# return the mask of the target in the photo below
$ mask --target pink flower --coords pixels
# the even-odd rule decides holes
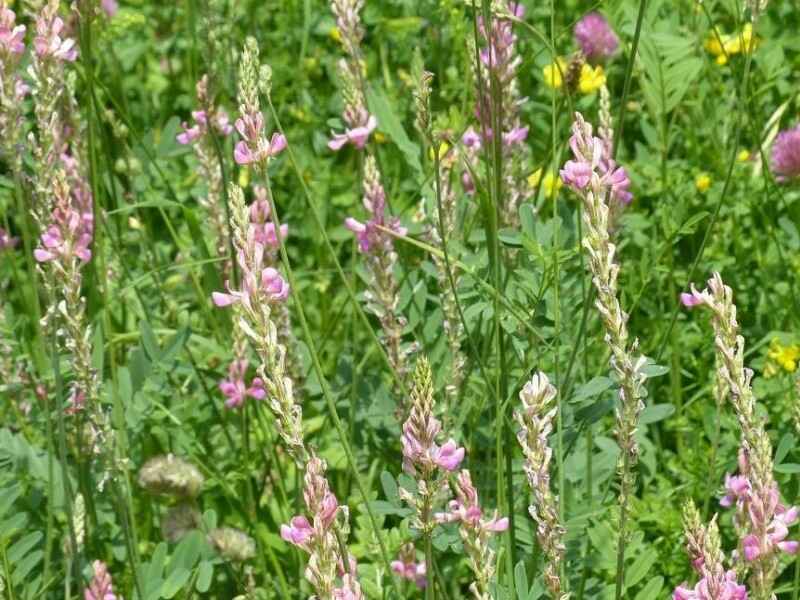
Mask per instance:
[[[744,476],[731,476],[726,473],[725,480],[725,488],[727,493],[720,501],[720,505],[727,508],[744,499],[746,495],[750,492],[751,488],[749,480]]]
[[[39,262],[46,262],[58,259],[68,262],[74,257],[85,263],[91,259],[91,251],[89,247],[92,240],[91,231],[88,227],[86,222],[72,206],[65,209],[57,208],[53,214],[54,224],[50,225],[40,236],[41,246],[34,250],[34,257]]]
[[[771,159],[771,168],[778,182],[784,182],[795,178],[800,177],[800,123],[793,128],[780,132],[776,138],[772,148]]]
[[[4,250],[13,249],[18,245],[19,241],[19,237],[13,237],[6,231],[2,228],[0,228],[0,252]]]
[[[703,299],[696,296],[692,293],[684,292],[680,294],[680,300],[683,305],[688,308],[692,308],[699,305],[703,304]]]
[[[471,127],[466,130],[466,131],[462,137],[462,142],[466,147],[471,148],[481,148],[481,138],[479,134]]]
[[[119,6],[117,0],[101,0],[101,6],[103,10],[109,18],[115,16],[119,10]]]
[[[591,164],[584,162],[579,162],[570,160],[566,162],[563,169],[559,170],[563,182],[577,189],[583,189],[588,186],[593,172]]]
[[[328,146],[332,151],[337,151],[350,142],[356,149],[363,149],[367,142],[370,135],[377,127],[377,120],[373,115],[368,115],[365,123],[354,128],[348,129],[343,133],[338,133],[332,132],[333,138],[329,141]]]
[[[472,483],[470,474],[468,470],[462,470],[457,476],[455,488],[457,498],[448,504],[449,511],[445,513],[438,513],[434,515],[436,521],[441,523],[456,522],[461,522],[463,526],[494,533],[505,531],[509,525],[508,519],[499,517],[496,510],[490,519],[482,519],[483,514],[480,505],[477,490]]]
[[[408,562],[404,562],[401,560],[396,560],[391,562],[390,566],[393,572],[402,578],[412,581],[416,584],[419,589],[423,589],[427,586],[426,567],[424,560],[417,562],[412,560]]]
[[[523,142],[526,138],[529,131],[529,127],[517,127],[506,133],[503,133],[502,138],[503,144],[506,146],[511,146]]]
[[[263,288],[266,292],[268,299],[274,302],[278,302],[286,300],[290,292],[289,284],[285,281],[276,269],[269,267],[262,271],[261,275]]]
[[[209,119],[206,111],[193,111],[192,116],[195,123],[190,127],[185,121],[181,125],[184,131],[176,136],[176,140],[183,145],[191,144],[207,134],[209,130],[208,125],[210,120],[213,127],[220,135],[225,136],[229,135],[233,129],[229,122],[228,116],[225,111],[220,109]]]
[[[254,242],[254,269],[249,267],[240,252],[239,262],[243,271],[242,275],[241,290],[231,290],[229,281],[224,282],[228,293],[215,292],[211,295],[215,306],[224,307],[240,302],[247,310],[252,310],[254,301],[262,298],[269,303],[281,302],[287,298],[290,292],[289,284],[283,279],[276,269],[270,267],[262,268],[264,251],[264,246]]]
[[[26,29],[25,25],[16,25],[16,14],[10,9],[4,6],[0,8],[0,54],[12,54],[21,55],[25,49],[24,40]]]
[[[118,598],[113,589],[113,584],[111,576],[108,572],[106,565],[100,561],[95,561],[93,564],[94,575],[89,587],[84,590],[84,600],[117,600]],[[123,600],[120,596],[118,600]]]
[[[584,16],[576,23],[574,31],[575,40],[580,47],[585,57],[591,61],[602,60],[612,56],[617,51],[619,44],[619,39],[609,25],[607,20],[599,13],[593,12]]]
[[[283,524],[280,530],[282,539],[303,549],[307,549],[308,543],[314,536],[314,531],[306,517],[302,516],[294,516],[291,520],[289,525]]]
[[[60,35],[65,26],[63,20],[55,14],[55,10],[51,10],[50,6],[45,6],[41,15],[37,17],[36,24],[37,35],[34,39],[34,46],[36,54],[42,58],[52,58],[63,61],[72,62],[76,60],[78,53],[74,40],[69,38],[62,39]]]
[[[447,471],[454,471],[459,467],[465,456],[465,448],[457,446],[456,442],[452,438],[439,448],[434,445],[431,458],[436,465]]]
[[[735,572],[731,570],[724,572],[720,569],[719,573],[715,575],[706,571],[703,578],[697,583],[693,589],[688,587],[684,584],[675,589],[673,595],[673,600],[748,600],[748,594],[745,586],[737,584]]]
[[[224,380],[219,383],[219,387],[222,393],[228,398],[225,403],[225,406],[230,409],[237,408],[242,405],[248,396],[259,400],[263,399],[266,395],[263,382],[260,378],[254,378],[249,389],[245,383],[245,379],[248,363],[245,359],[231,361],[228,371],[228,379]]]
[[[285,240],[288,236],[288,225],[281,224],[279,236],[274,224],[269,219],[271,210],[269,201],[266,197],[266,190],[256,190],[256,195],[263,194],[265,197],[259,199],[252,203],[250,207],[250,228],[253,233],[255,242],[270,248],[279,248],[279,241]]]

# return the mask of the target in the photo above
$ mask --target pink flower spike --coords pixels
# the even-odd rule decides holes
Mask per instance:
[[[529,131],[529,127],[519,127],[512,129],[509,133],[504,133],[502,137],[504,146],[511,146],[523,142],[527,137]]]
[[[328,146],[331,150],[335,151],[339,150],[347,144],[348,138],[346,134],[341,134],[333,133],[333,138],[328,142]]]
[[[465,448],[457,446],[456,442],[451,437],[441,448],[433,447],[432,456],[434,463],[444,470],[451,471],[455,471],[459,467],[465,456]]]

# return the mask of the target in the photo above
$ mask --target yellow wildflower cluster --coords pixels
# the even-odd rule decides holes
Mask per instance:
[[[786,372],[791,373],[796,372],[800,355],[800,345],[796,344],[785,346],[777,339],[773,339],[770,344],[767,354],[767,362],[764,368],[764,377],[770,377],[775,376],[781,369]]]
[[[546,197],[553,198],[556,194],[563,186],[563,182],[559,176],[551,171],[549,171],[544,175],[544,179],[542,181],[542,170],[540,167],[528,177],[527,182],[530,188],[533,189],[537,188],[541,182]]]
[[[588,64],[584,63],[581,67],[578,85],[579,91],[583,94],[590,94],[595,92],[601,88],[606,82],[606,78],[604,70],[602,66],[598,65],[594,67]],[[562,57],[558,57],[555,62],[545,66],[542,71],[545,84],[550,87],[556,89],[560,89],[563,85],[563,78],[568,68],[568,62]]]
[[[700,193],[704,193],[710,188],[712,181],[710,177],[707,173],[701,173],[696,177],[695,184],[696,188]]]
[[[726,64],[731,56],[750,51],[752,45],[753,51],[757,46],[759,40],[753,36],[752,24],[749,23],[743,26],[742,32],[730,34],[723,34],[717,27],[711,32],[705,42],[704,46],[716,59],[717,64],[721,66]]]

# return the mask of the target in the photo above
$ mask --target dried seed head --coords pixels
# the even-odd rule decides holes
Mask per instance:
[[[227,527],[212,529],[208,535],[208,540],[220,554],[224,558],[232,562],[244,562],[254,557],[256,553],[256,548],[255,541],[249,536],[238,529]]]
[[[170,454],[165,456],[158,456],[149,460],[140,470],[138,480],[139,484],[149,492],[155,495],[162,495],[180,498],[194,498],[198,496],[204,483],[204,478],[200,471],[193,465],[181,459]]]

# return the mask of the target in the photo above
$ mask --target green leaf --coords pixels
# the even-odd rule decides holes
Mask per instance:
[[[367,92],[367,101],[370,112],[377,118],[379,129],[387,133],[403,154],[408,165],[417,173],[418,179],[423,179],[423,172],[419,157],[420,152],[419,146],[411,141],[397,116],[384,92],[376,88],[369,88]]]
[[[199,593],[203,593],[207,592],[211,584],[213,576],[213,563],[206,561],[200,563],[198,570],[198,574],[195,587]]]
[[[161,588],[161,596],[166,599],[170,599],[182,589],[189,579],[191,571],[183,567],[180,567],[172,572],[163,584]]]
[[[635,596],[635,600],[659,600],[662,596],[662,591],[664,583],[664,578],[661,576],[656,576],[649,580],[649,581],[641,591]]]
[[[399,504],[400,500],[397,483],[393,476],[385,470],[380,474],[380,478],[384,493],[388,502],[395,504]]]
[[[781,463],[788,453],[790,449],[794,447],[795,442],[795,438],[793,434],[787,431],[781,438],[777,446],[774,459],[774,463]]]
[[[149,324],[146,320],[141,320],[139,324],[142,344],[148,358],[154,363],[158,362],[161,354],[160,348],[156,338]]]
[[[595,377],[585,384],[578,388],[570,402],[578,402],[599,395],[613,386],[614,383],[609,377],[599,376]]]
[[[645,577],[650,570],[658,556],[658,552],[648,551],[646,550],[641,552],[631,565],[625,570],[625,584],[626,588],[630,588],[634,586]]]
[[[783,463],[785,464],[776,465],[773,469],[777,472],[787,474],[795,474],[800,473],[800,464],[792,463]]]
[[[640,423],[644,425],[657,422],[665,419],[672,415],[675,411],[675,406],[671,404],[656,404],[645,407],[641,414]]]
[[[43,538],[43,534],[39,531],[34,531],[19,540],[8,549],[7,555],[9,562],[13,564],[18,562]]]

